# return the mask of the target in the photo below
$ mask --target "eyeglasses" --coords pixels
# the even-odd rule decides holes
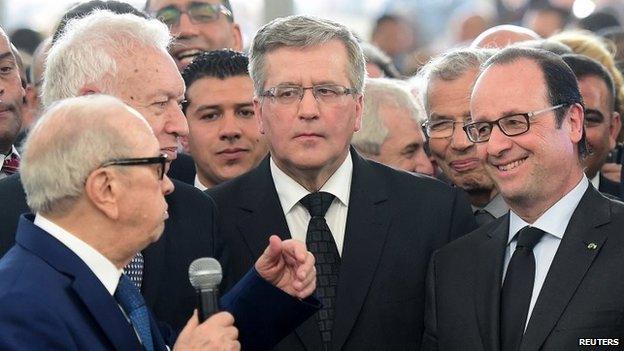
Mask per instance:
[[[160,166],[158,169],[158,179],[163,180],[165,172],[167,159],[167,154],[162,154],[157,157],[133,158],[126,158],[114,159],[104,162],[99,168],[111,166],[129,166],[142,165],[159,164]]]
[[[531,123],[529,119],[543,113],[556,110],[570,104],[561,104],[544,109],[527,113],[517,114],[502,117],[492,122],[486,121],[482,121],[465,124],[463,128],[471,142],[478,143],[489,141],[494,125],[498,126],[501,132],[507,136],[516,136],[525,133],[529,130]]]
[[[164,7],[156,12],[155,17],[159,20],[167,25],[167,26],[172,27],[179,24],[180,17],[184,12],[188,15],[192,23],[196,24],[213,22],[218,20],[221,14],[225,15],[228,19],[232,20],[233,16],[231,11],[224,4],[215,4],[199,2],[191,2],[187,7],[185,11],[178,8],[172,5]]]
[[[447,138],[451,137],[454,133],[456,123],[457,124],[464,124],[464,121],[444,120],[436,120],[434,121],[428,120],[421,125],[427,137],[431,139],[438,139]]]
[[[332,84],[325,84],[321,85],[318,85],[306,87],[295,85],[283,85],[270,88],[261,94],[262,97],[269,97],[272,102],[276,102],[281,105],[289,105],[300,102],[303,98],[305,90],[312,90],[312,93],[316,100],[321,103],[327,105],[339,105],[343,103],[347,95],[352,95],[356,93],[355,89],[347,88],[343,86]]]

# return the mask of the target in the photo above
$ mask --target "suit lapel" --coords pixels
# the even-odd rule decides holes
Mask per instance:
[[[346,341],[359,314],[376,271],[386,239],[390,222],[390,213],[387,202],[387,191],[382,181],[376,177],[374,169],[353,150],[351,150],[353,162],[353,172],[345,234],[337,295],[335,317],[332,340],[332,350],[340,350]]]
[[[589,268],[607,239],[607,234],[603,231],[597,230],[596,228],[610,221],[610,202],[601,195],[590,185],[574,212],[549,270],[530,318],[520,350],[535,350],[539,349],[553,329],[584,277]],[[590,243],[596,244],[593,249],[587,248]]]
[[[484,346],[484,350],[495,351],[500,349],[500,325],[499,321],[500,309],[500,295],[503,263],[509,228],[509,214],[506,214],[500,222],[488,233],[485,241],[478,247],[476,252],[477,260],[474,295],[477,319],[482,341]]]
[[[116,350],[140,350],[141,346],[131,326],[126,320],[114,299],[82,260],[68,248],[57,240],[27,219],[23,216],[20,220],[17,239],[18,243],[41,258],[60,273],[73,278],[72,287],[78,297],[89,311],[93,319],[100,327]]]

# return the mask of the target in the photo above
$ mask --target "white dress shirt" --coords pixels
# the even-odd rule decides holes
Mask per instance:
[[[600,172],[597,172],[595,176],[590,180],[591,184],[595,187],[594,188],[598,190],[600,186]]]
[[[299,240],[305,243],[308,224],[311,218],[307,210],[299,201],[310,192],[281,170],[271,157],[270,162],[270,167],[271,173],[286,220],[292,238]],[[325,216],[326,221],[335,240],[338,252],[341,256],[344,240],[346,223],[350,193],[353,165],[350,153],[348,153],[342,164],[319,190],[333,194],[335,198],[329,208]]]
[[[194,186],[198,189],[202,191],[204,191],[208,189],[205,185],[203,185],[199,179],[197,173],[195,176],[194,182]]]
[[[46,218],[40,214],[35,215],[34,224],[42,229],[58,240],[78,256],[89,268],[112,296],[115,292],[122,273],[122,270],[116,268],[115,265],[99,252],[89,245],[56,224]]]
[[[589,185],[587,177],[584,174],[581,181],[569,192],[546,211],[533,223],[527,223],[510,209],[510,218],[508,242],[505,255],[503,281],[506,274],[507,268],[512,255],[516,247],[517,241],[516,235],[520,230],[526,226],[531,226],[542,230],[546,233],[536,245],[533,250],[535,258],[535,277],[532,294],[526,321],[525,328],[528,324],[532,312],[552,262],[560,244],[573,213]]]
[[[11,151],[8,155],[2,154],[0,152],[0,179],[6,178],[8,176],[4,171],[2,168],[4,164],[5,159],[11,155],[14,154],[18,156],[19,157],[20,156],[17,150],[13,144]]]

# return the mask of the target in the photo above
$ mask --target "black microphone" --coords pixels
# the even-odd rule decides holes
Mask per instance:
[[[200,258],[193,261],[189,267],[189,279],[192,286],[196,289],[197,295],[197,302],[199,322],[202,323],[212,315],[220,311],[218,306],[219,295],[218,286],[222,279],[222,269],[218,261],[213,258]]]

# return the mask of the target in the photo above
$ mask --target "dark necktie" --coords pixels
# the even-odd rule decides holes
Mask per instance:
[[[129,279],[139,290],[141,289],[144,264],[144,260],[143,256],[141,252],[137,252],[130,262],[124,267],[123,272]]]
[[[153,351],[154,349],[150,325],[149,313],[146,305],[144,299],[135,285],[126,275],[122,274],[114,296],[130,320],[146,351]]]
[[[20,159],[15,153],[11,153],[6,157],[2,166],[1,171],[7,175],[11,175],[17,172],[19,168],[20,163]]]
[[[478,226],[482,226],[494,220],[496,218],[491,214],[483,209],[477,209],[474,213],[475,219],[477,223]]]
[[[316,292],[317,296],[324,305],[317,315],[320,330],[325,349],[328,350],[331,342],[334,318],[336,293],[340,264],[340,258],[336,244],[324,216],[332,202],[335,196],[325,192],[316,192],[306,195],[300,202],[308,211],[311,216],[306,235],[306,244],[308,249],[314,256],[316,260],[315,265],[317,272],[317,287]]]
[[[500,313],[501,331],[501,347],[502,351],[515,351],[519,349],[523,336],[534,284],[535,272],[535,258],[533,252],[533,248],[540,240],[545,233],[537,228],[526,226],[519,231],[517,238],[517,245],[509,263],[502,289],[501,296],[501,309]]]

